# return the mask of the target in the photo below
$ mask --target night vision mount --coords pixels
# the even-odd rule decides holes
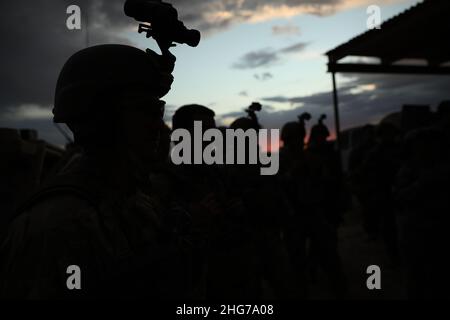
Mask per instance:
[[[248,114],[248,118],[249,118],[259,127],[260,127],[257,115],[256,116],[256,112],[260,112],[262,109],[262,105],[258,102],[254,102],[244,111]]]
[[[191,30],[186,28],[183,22],[178,19],[178,12],[172,5],[161,0],[126,0],[124,7],[124,11],[127,16],[131,17],[140,22],[138,32],[145,33],[147,38],[152,37],[157,43],[163,56],[175,61],[175,57],[168,50],[177,45],[174,43],[185,44],[195,48],[200,42],[201,35],[198,30]]]
[[[256,112],[260,112],[262,110],[262,106],[261,104],[257,102],[254,102],[245,110],[250,118],[253,118],[256,114]]]

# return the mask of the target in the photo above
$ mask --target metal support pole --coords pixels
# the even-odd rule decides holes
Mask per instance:
[[[90,41],[89,26],[90,21],[89,20],[89,12],[90,6],[88,5],[86,5],[85,12],[85,16],[86,22],[85,26],[86,32],[86,47],[87,49],[90,45]]]
[[[336,80],[335,72],[332,72],[333,92],[334,111],[335,121],[336,143],[336,149],[338,157],[337,158],[339,170],[340,180],[342,181],[344,173],[344,169],[342,156],[342,152],[341,147],[342,147],[341,140],[340,122],[339,109],[339,104],[337,91]]]
[[[333,92],[334,112],[335,123],[336,139],[337,150],[340,152],[341,150],[341,138],[340,123],[339,108],[339,104],[337,90],[335,72],[332,72]]]

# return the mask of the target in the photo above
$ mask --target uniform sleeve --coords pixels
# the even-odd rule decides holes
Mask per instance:
[[[0,296],[8,298],[29,299],[49,299],[82,298],[89,297],[94,291],[96,275],[100,267],[94,258],[102,253],[98,252],[98,239],[94,239],[91,231],[92,223],[95,219],[96,211],[82,200],[74,197],[65,197],[60,199],[41,203],[19,216],[11,225],[1,248],[1,261]],[[74,265],[81,269],[80,277],[81,289],[68,289],[67,280],[73,273],[67,273],[68,267]],[[75,284],[75,278],[72,278],[71,284]]]

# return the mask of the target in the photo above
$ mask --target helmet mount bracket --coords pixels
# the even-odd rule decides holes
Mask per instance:
[[[175,43],[186,44],[192,47],[196,47],[200,43],[201,33],[197,30],[191,30],[186,27],[183,22],[179,20],[178,12],[172,5],[161,0],[126,0],[124,6],[124,11],[126,15],[133,18],[139,22],[138,33],[144,33],[147,38],[153,38],[157,43],[161,52],[162,58],[167,65],[165,68],[172,72],[174,68],[176,57],[168,50],[172,47],[176,46]],[[151,53],[151,49],[147,49],[147,53]]]
[[[168,50],[172,47],[176,47],[176,44],[169,40],[158,37],[151,26],[150,24],[140,23],[138,29],[138,34],[145,33],[146,38],[153,38],[156,42],[160,50],[162,55],[165,59],[169,65],[168,64],[168,69],[172,72],[175,65],[176,57]],[[146,49],[146,53],[150,53],[151,49]]]

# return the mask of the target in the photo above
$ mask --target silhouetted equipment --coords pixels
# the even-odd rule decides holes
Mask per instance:
[[[259,122],[257,117],[256,112],[260,112],[262,110],[262,106],[261,104],[257,102],[254,102],[245,110],[249,116],[247,117],[253,121],[253,125],[249,126],[252,127],[257,128],[259,129],[260,127]]]
[[[339,147],[340,133],[340,125],[337,89],[335,74],[339,72],[362,73],[409,74],[427,74],[450,75],[450,67],[445,63],[450,61],[450,44],[447,40],[450,36],[450,25],[447,19],[441,18],[450,15],[450,2],[446,0],[426,0],[383,23],[380,29],[370,30],[331,50],[326,53],[329,59],[328,72],[332,73],[334,107],[337,142]],[[354,56],[376,58],[380,59],[380,64],[346,63],[339,62],[344,58]],[[427,65],[403,64],[396,64],[396,62],[407,59],[418,59],[427,61]]]
[[[250,114],[250,113],[258,111],[258,112],[262,110],[262,106],[261,104],[257,102],[253,102],[246,111]]]
[[[163,53],[173,46],[173,42],[183,44],[187,44],[192,47],[196,47],[200,41],[201,35],[199,31],[187,29],[181,20],[179,20],[177,11],[171,4],[158,0],[126,0],[124,7],[125,15],[135,18],[136,20],[144,23],[139,24],[139,33],[145,32],[147,38],[153,37],[155,39]]]
[[[258,120],[256,113],[262,110],[262,106],[261,104],[257,102],[253,102],[245,111],[247,113],[247,117],[241,117],[235,120],[230,124],[230,128],[233,129],[241,129],[245,130],[252,129],[259,130],[261,127]]]
[[[174,69],[176,58],[169,50],[171,47],[175,46],[174,42],[182,44],[185,43],[194,47],[199,44],[201,35],[199,31],[195,30],[190,30],[185,27],[182,21],[179,20],[177,10],[170,4],[157,0],[127,0],[124,5],[124,11],[126,15],[133,18],[138,21],[145,22],[150,24],[141,23],[138,30],[139,34],[145,31],[147,38],[154,38],[163,54],[159,55],[149,49],[145,51],[159,60],[158,64],[161,70],[171,73]]]

